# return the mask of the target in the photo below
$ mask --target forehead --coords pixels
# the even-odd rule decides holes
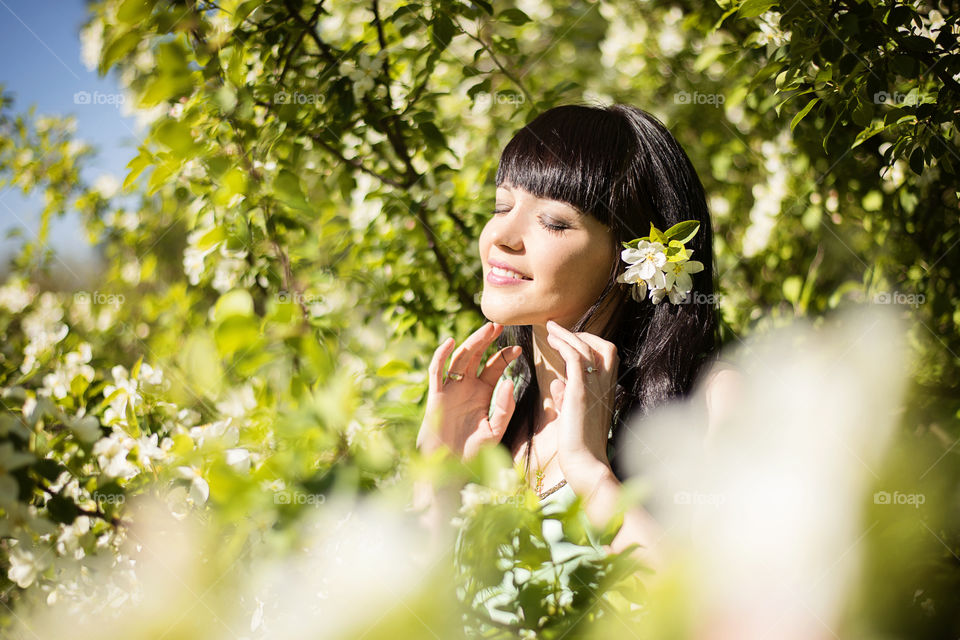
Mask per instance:
[[[537,196],[520,187],[514,186],[506,180],[502,184],[497,186],[497,195],[511,195],[516,196],[521,194],[529,198],[533,198],[544,203],[551,203],[560,206],[566,207],[582,216],[584,214],[577,207],[565,201],[542,197]]]

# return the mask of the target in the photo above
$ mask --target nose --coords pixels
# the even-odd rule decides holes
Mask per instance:
[[[507,212],[493,215],[487,224],[490,241],[493,245],[516,252],[523,248],[524,221],[518,206],[515,206]]]

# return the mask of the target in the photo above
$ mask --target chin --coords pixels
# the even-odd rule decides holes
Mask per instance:
[[[493,294],[489,295],[485,292],[482,296],[480,305],[482,313],[487,320],[507,326],[533,324],[529,312],[519,308],[526,305],[524,300],[511,300],[509,296]]]

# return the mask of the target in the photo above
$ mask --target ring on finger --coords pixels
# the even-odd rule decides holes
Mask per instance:
[[[463,379],[464,375],[465,374],[459,373],[448,372],[448,379],[451,380],[456,381],[460,381]]]

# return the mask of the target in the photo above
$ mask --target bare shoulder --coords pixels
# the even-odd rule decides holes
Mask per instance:
[[[715,417],[719,414],[726,413],[738,399],[743,390],[745,375],[737,366],[727,361],[719,360],[714,362],[704,376],[703,391],[708,411]]]
[[[741,384],[744,378],[744,374],[739,367],[729,361],[723,360],[716,360],[710,367],[704,376],[704,385],[708,388],[716,387],[723,388]]]

